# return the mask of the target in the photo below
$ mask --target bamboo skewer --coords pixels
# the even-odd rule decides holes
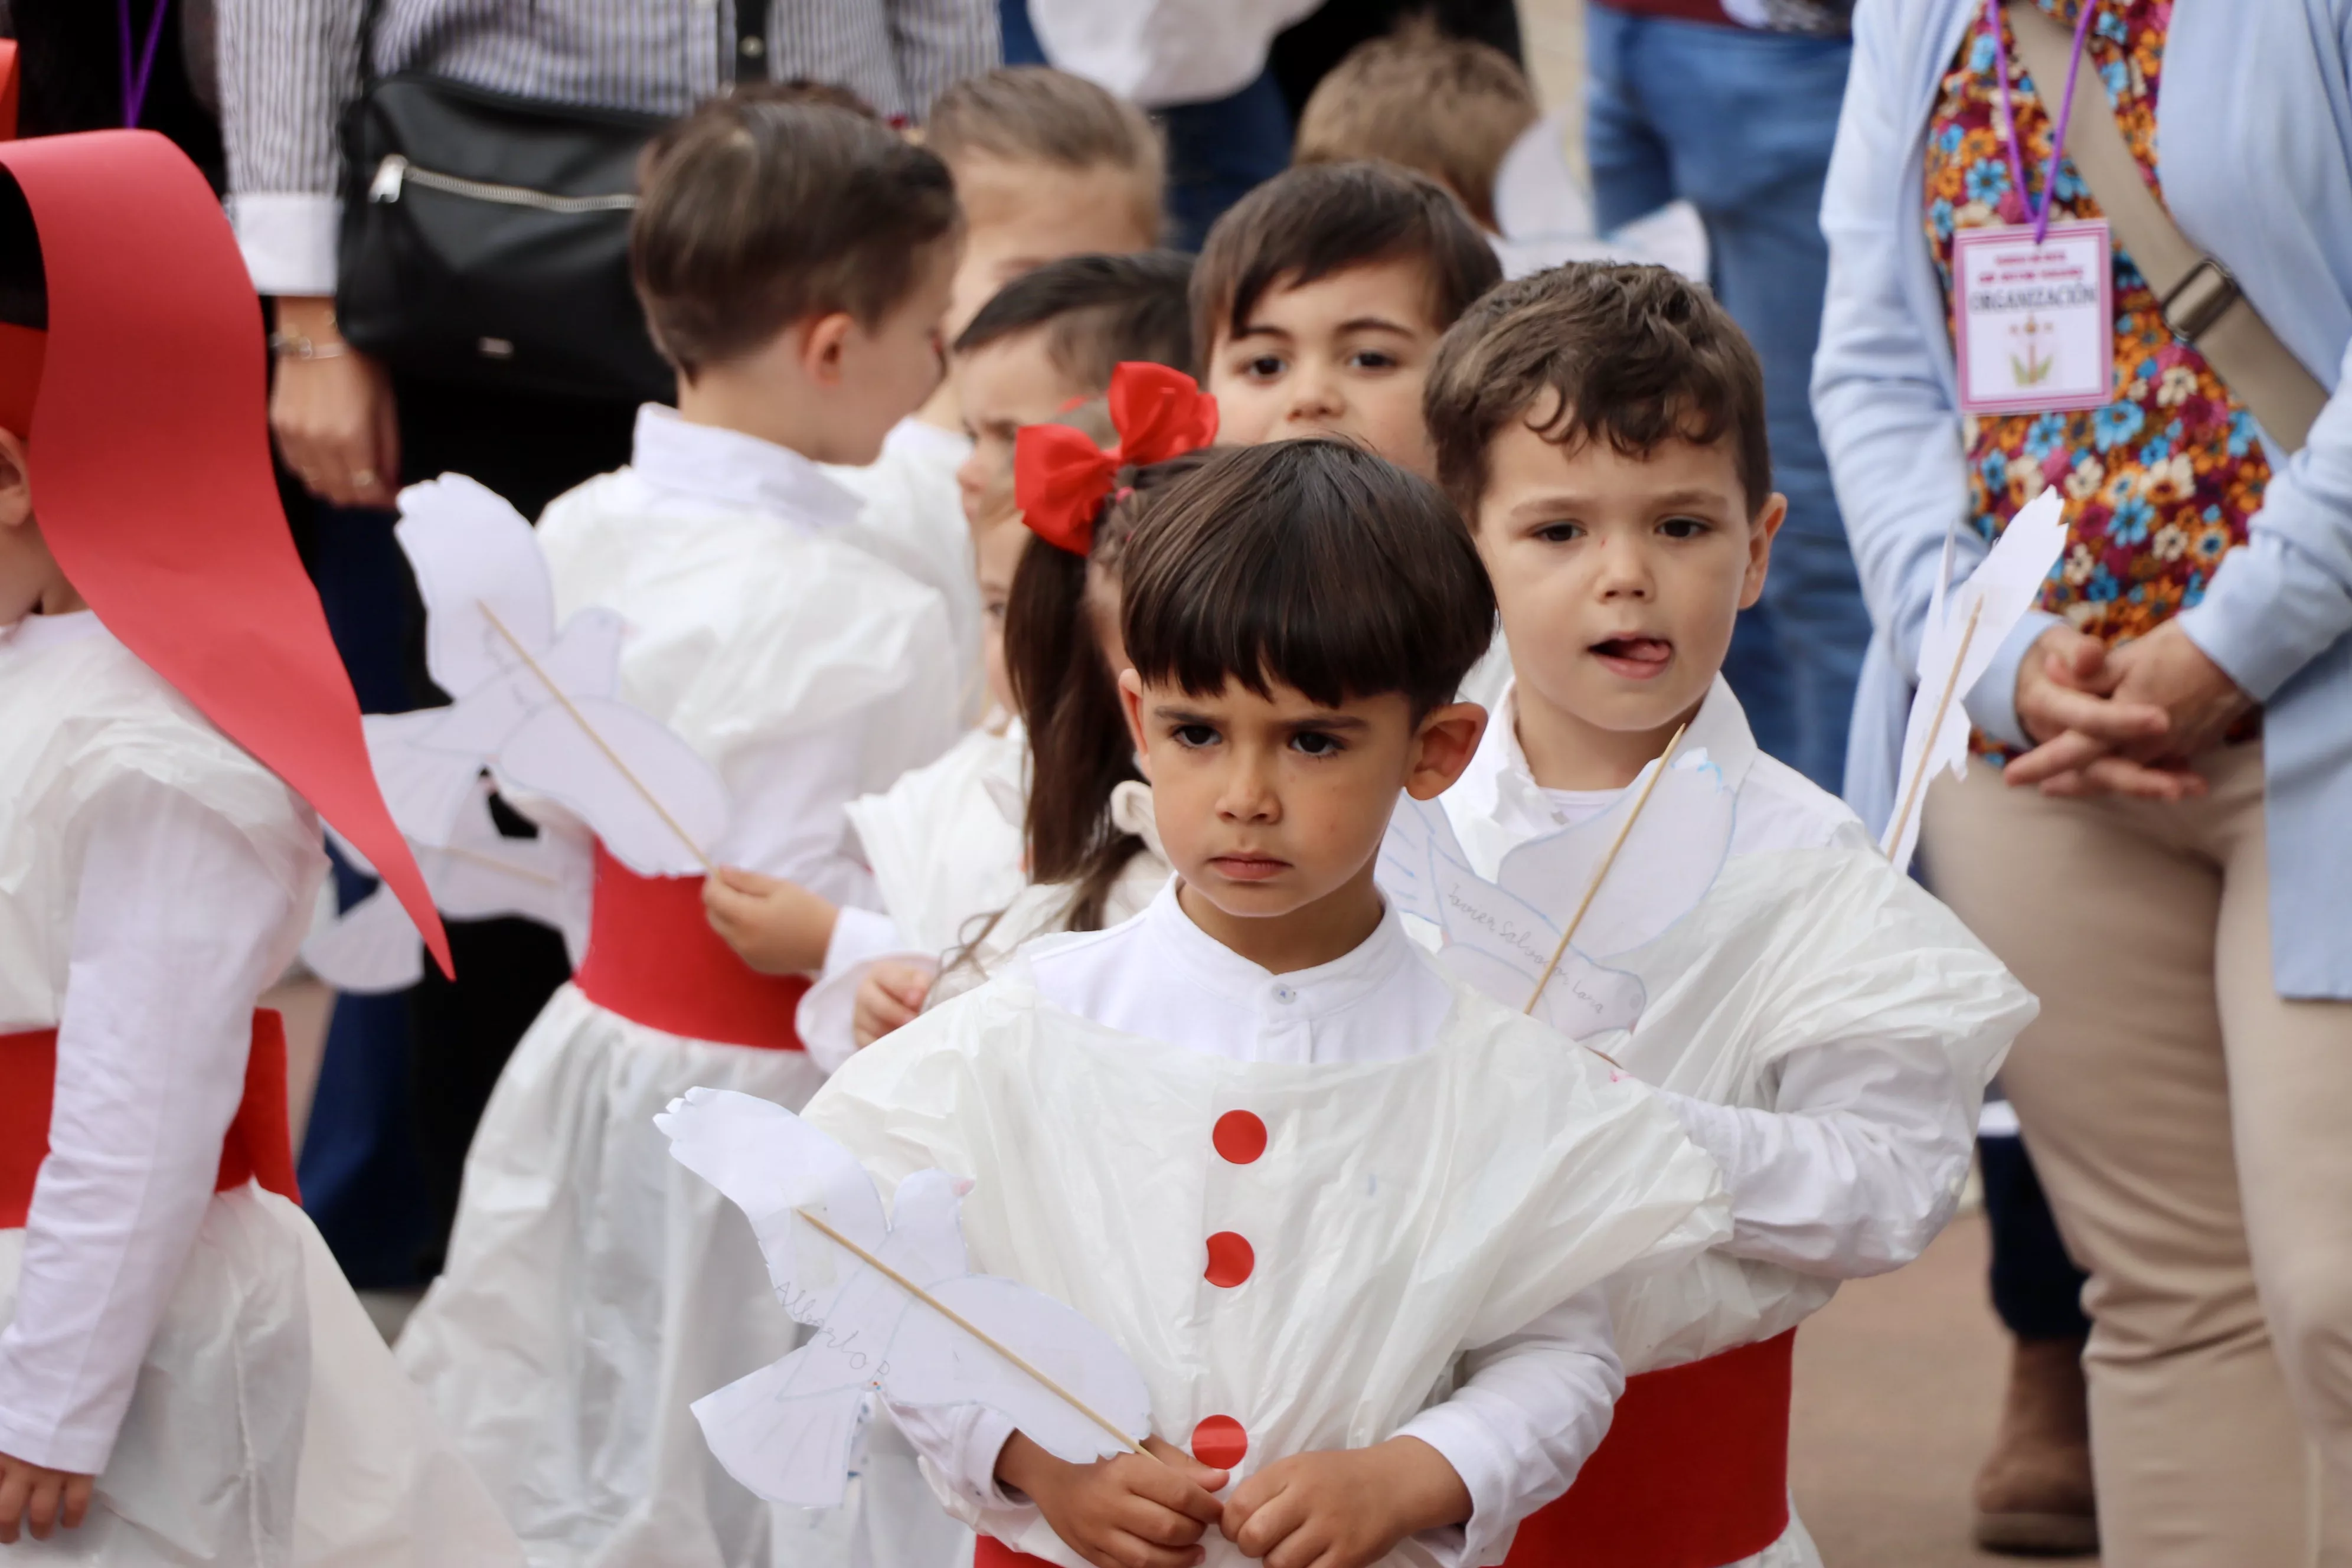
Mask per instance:
[[[1895,847],[1899,846],[1930,770],[1927,759],[1957,691],[1969,650],[1979,624],[1984,602],[1980,595],[1972,606],[1952,668],[1939,699],[1933,721],[1923,738],[1918,765],[1881,851],[1891,860]]]
[[[1054,1395],[1107,1432],[1131,1452],[1158,1459],[1140,1444],[1034,1365],[806,1208],[795,1208],[794,1213],[827,1237],[994,1352]]]
[[[555,888],[562,886],[560,879],[518,866],[493,856],[455,846],[442,845],[424,845],[424,850],[490,869],[545,887]]]
[[[717,870],[714,863],[648,787],[633,772],[565,693],[484,600],[475,603],[491,626],[497,631],[613,766],[689,850],[708,873]]]
[[[1688,726],[1687,721],[1675,731],[1615,838],[1599,864],[1580,900],[1566,926],[1522,1011],[1531,1016],[1566,953],[1574,934],[1591,907],[1655,787],[1664,775]]]

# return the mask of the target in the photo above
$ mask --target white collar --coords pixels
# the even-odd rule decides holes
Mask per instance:
[[[1172,877],[1139,919],[1156,948],[1194,984],[1214,994],[1263,1008],[1271,1004],[1287,1009],[1303,1007],[1307,1016],[1326,1017],[1368,999],[1395,982],[1421,956],[1392,908],[1385,909],[1381,921],[1366,940],[1340,958],[1311,968],[1276,974],[1244,958],[1202,931],[1183,910],[1178,897],[1181,879]]]
[[[1546,824],[1551,816],[1516,734],[1516,679],[1505,688],[1472,761],[1449,794],[1449,805],[1457,795],[1462,814],[1478,821],[1510,816]],[[1737,792],[1759,751],[1741,707],[1725,678],[1718,672],[1682,742],[1681,753],[1703,749],[1722,775],[1727,788]]]
[[[783,513],[806,525],[827,528],[856,522],[865,505],[857,496],[824,475],[818,464],[797,451],[740,431],[690,423],[667,405],[649,404],[640,406],[635,428],[631,470],[641,482],[670,495],[771,513]]]
[[[6,628],[0,628],[0,647],[28,653],[63,646],[94,635],[102,635],[105,629],[94,611],[85,610],[63,614],[28,614]]]

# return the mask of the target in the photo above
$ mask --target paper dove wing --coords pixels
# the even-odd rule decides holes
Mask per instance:
[[[486,607],[522,646],[538,651],[554,641],[554,597],[546,567],[530,524],[504,499],[468,477],[450,474],[404,489],[397,500],[402,517],[394,532],[411,563],[427,615],[426,663],[434,680],[455,697],[469,692],[516,664],[509,643],[491,625]]]
[[[1896,808],[1880,845],[1898,871],[1907,869],[1916,849],[1927,780],[1940,769],[1965,773],[1969,724],[1963,702],[1989,669],[2007,637],[2031,609],[2065,548],[2067,532],[2060,494],[2047,489],[2016,514],[1969,579],[1943,593],[1940,616],[1933,605],[1921,646],[1918,684],[1906,727],[1902,768],[1896,783]]]
[[[424,971],[423,945],[415,927],[387,886],[379,886],[307,937],[300,947],[303,961],[312,973],[340,992],[372,994],[403,990],[417,983]]]
[[[567,706],[550,704],[531,714],[500,744],[490,763],[503,787],[555,801],[590,826],[609,852],[640,876],[691,876],[708,868],[707,848],[723,837],[731,813],[723,782],[709,763],[660,721],[615,699],[579,698]]]
[[[1442,862],[1465,868],[1469,862],[1444,807],[1435,800],[1423,801],[1402,795],[1381,847],[1375,875],[1382,893],[1400,912],[1442,927],[1445,919],[1436,868]]]
[[[1675,757],[1631,829],[1615,866],[1598,889],[1576,932],[1575,947],[1596,959],[1631,951],[1655,940],[1699,902],[1720,873],[1734,829],[1736,795],[1702,749]],[[1541,909],[1556,923],[1570,918],[1641,795],[1639,776],[1609,811],[1555,834],[1517,846],[1503,857],[1496,878],[1506,890]]]

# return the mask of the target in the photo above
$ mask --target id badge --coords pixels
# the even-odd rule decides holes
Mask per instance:
[[[2030,225],[1964,229],[1954,234],[1952,259],[1957,293],[1956,344],[1961,411],[1974,416],[2092,410],[2112,402],[2114,306],[2111,239],[2105,220],[2053,223],[2039,245]]]

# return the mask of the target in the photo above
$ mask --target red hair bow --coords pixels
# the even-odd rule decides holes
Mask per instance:
[[[1015,437],[1014,498],[1028,527],[1046,542],[1083,556],[1090,550],[1095,522],[1122,466],[1159,463],[1212,444],[1219,426],[1216,402],[1182,372],[1152,363],[1127,362],[1117,366],[1108,395],[1108,411],[1120,444],[1105,451],[1071,426],[1049,424],[1024,426]]]

